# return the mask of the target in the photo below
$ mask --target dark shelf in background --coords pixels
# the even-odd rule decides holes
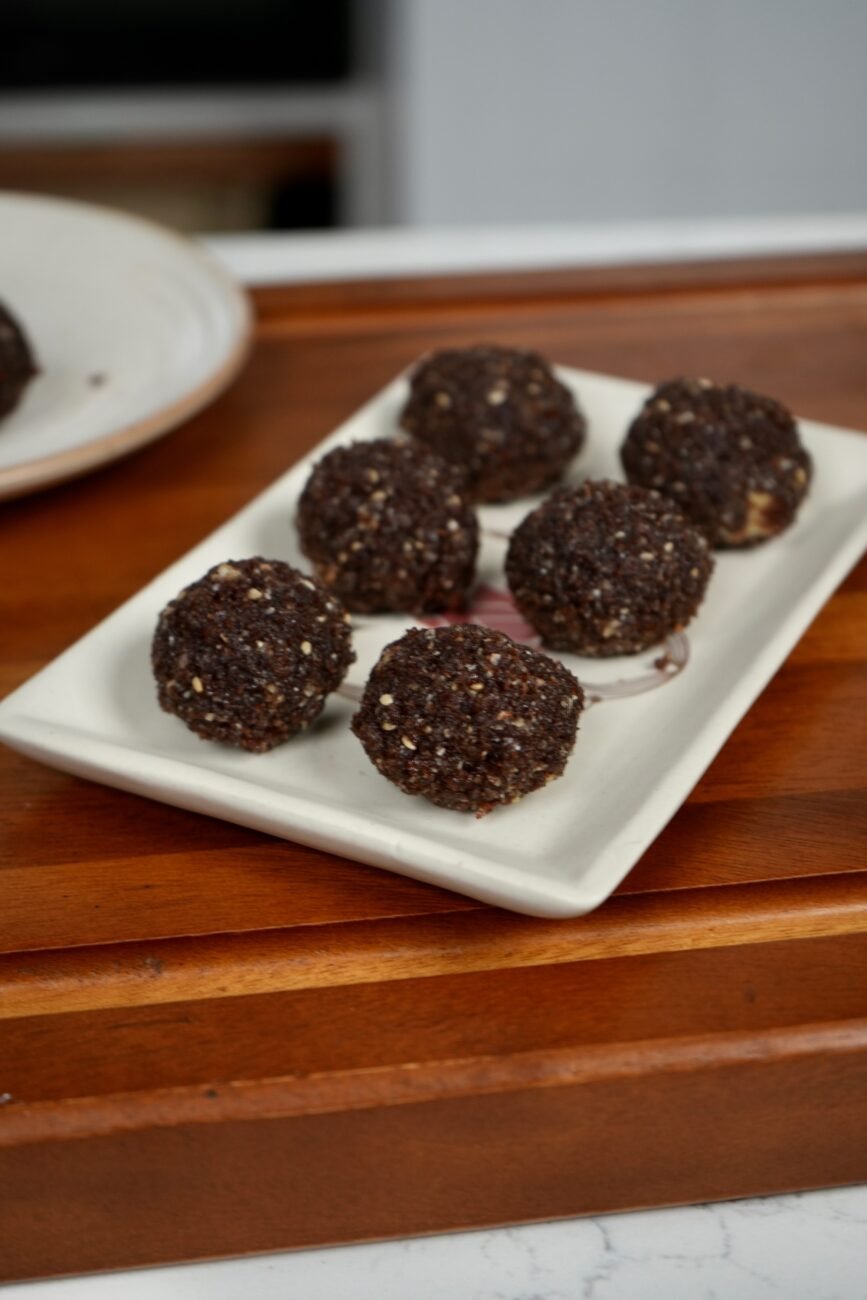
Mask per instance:
[[[4,7],[0,48],[0,90],[175,88],[209,85],[283,87],[344,81],[353,71],[354,48],[351,0],[316,0],[315,4],[289,0],[120,0],[25,0],[20,5]]]

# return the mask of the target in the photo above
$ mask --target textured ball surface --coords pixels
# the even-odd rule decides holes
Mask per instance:
[[[268,751],[310,725],[322,711],[327,695],[338,687],[354,657],[348,618],[339,602],[319,584],[284,563],[257,558],[221,563],[184,590],[161,612],[152,645],[152,662],[161,707],[181,720],[200,737],[259,752]]]
[[[630,427],[620,453],[628,481],[657,489],[671,497],[716,547],[754,546],[790,526],[810,484],[812,461],[802,445],[793,416],[780,402],[735,385],[720,386],[705,379],[676,379],[656,389]]]
[[[548,363],[536,353],[494,346],[481,346],[437,352],[419,362],[411,378],[411,395],[401,417],[402,427],[432,450],[465,470],[469,492],[478,502],[504,502],[542,490],[558,480],[585,440],[586,423],[569,390],[555,378]]]
[[[478,543],[478,520],[467,498],[462,474],[439,457],[411,443],[384,439],[334,449],[315,466],[298,503],[297,522],[302,549],[314,566],[317,576],[354,612],[431,612],[461,608],[474,575]]]
[[[17,405],[29,381],[36,375],[37,371],[32,351],[24,332],[9,311],[0,303],[0,418],[11,412]]]
[[[458,625],[434,630],[413,629],[385,648],[369,679],[351,727],[379,772],[409,795],[420,795],[441,807],[482,815],[497,805],[514,802],[562,774],[575,741],[584,692],[567,668],[543,653],[515,643],[504,634],[474,625]]]
[[[586,482],[579,487],[559,490],[523,520],[511,538],[506,561],[506,575],[517,608],[552,648],[595,657],[635,653],[662,641],[666,635],[685,626],[699,608],[714,564],[706,538],[688,523],[671,500],[649,489],[605,481]]]

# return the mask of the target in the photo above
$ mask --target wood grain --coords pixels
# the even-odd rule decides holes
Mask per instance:
[[[728,742],[690,798],[613,897],[590,917],[556,923],[514,916],[396,876],[68,777],[0,751],[0,1189],[15,1189],[0,1212],[0,1276],[4,1279],[769,1191],[867,1178],[867,563],[847,578]],[[775,393],[808,417],[867,429],[867,253],[835,257],[264,289],[257,294],[258,344],[245,374],[217,403],[167,439],[77,482],[5,506],[0,514],[0,691],[11,690],[248,500],[426,347],[490,339],[536,346],[560,362],[650,381],[677,373],[711,373]]]
[[[867,968],[867,933],[790,941],[779,947],[774,941],[711,949],[710,945],[591,960],[574,940],[558,964],[442,972],[436,980],[422,970],[395,978],[385,970],[376,982],[311,986],[257,993],[238,984],[228,994],[213,986],[210,997],[173,1001],[173,1005],[118,1006],[53,1015],[23,1015],[0,1024],[0,1055],[7,1062],[4,1083],[14,1098],[26,1099],[27,1109],[6,1111],[6,1143],[20,1120],[31,1128],[34,1107],[47,1102],[198,1088],[266,1079],[314,1079],[321,1085],[328,1075],[402,1065],[489,1058],[606,1044],[619,1050],[624,1044],[725,1034],[755,1034],[778,1028],[855,1022],[864,1015],[864,984],[850,979],[853,967]],[[183,1054],[177,1052],[170,1028],[183,1035]],[[91,1107],[91,1123],[100,1123],[100,1109]],[[553,1008],[557,1011],[540,1017],[538,1007]],[[616,989],[617,1015],[609,1014]]]
[[[610,956],[724,947],[769,939],[855,934],[867,930],[867,871],[816,880],[776,882],[773,886],[721,887],[618,897],[588,916],[566,921],[542,921],[484,908],[473,908],[407,919],[294,928],[239,936],[165,941],[13,954],[0,958],[0,1021],[24,1015],[54,1017],[68,1011],[186,1002],[201,998],[304,988],[322,988],[479,970],[524,968],[570,962],[578,951],[586,962]]]
[[[68,1152],[76,1142],[24,1145],[0,1152],[0,1177],[17,1191],[3,1226],[15,1248],[13,1268],[25,1276],[152,1263],[159,1234],[159,1258],[182,1259],[426,1232],[518,1221],[761,1193],[771,1183],[781,1191],[863,1177],[863,1151],[867,1141],[863,1103],[867,1074],[864,1054],[848,1042],[831,1052],[820,1037],[809,1052],[799,1041],[791,1054],[735,1059],[708,1070],[697,1052],[691,1068],[530,1087],[513,1078],[512,1087],[405,1104],[212,1124],[185,1124],[111,1133],[88,1141],[86,1178]],[[816,1094],[838,1119],[834,1128],[815,1126]],[[105,1213],[123,1194],[123,1216]],[[689,1115],[689,1147],[683,1145],[684,1116]]]

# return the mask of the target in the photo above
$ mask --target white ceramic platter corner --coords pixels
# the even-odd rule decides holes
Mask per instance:
[[[149,665],[149,643],[159,610],[177,591],[219,561],[259,554],[304,566],[292,527],[294,506],[314,458],[309,457],[0,705],[0,738],[31,756],[74,773],[444,886],[488,902],[536,915],[569,916],[589,911],[609,895],[682,803],[720,747],[867,543],[867,437],[806,422],[802,435],[816,462],[815,483],[796,525],[779,540],[750,552],[720,554],[704,607],[689,631],[691,658],[686,670],[658,691],[593,706],[584,717],[573,757],[563,777],[519,803],[477,820],[403,795],[375,771],[347,727],[354,705],[333,695],[315,728],[267,755],[251,755],[202,742],[157,707]],[[625,427],[647,391],[633,383],[576,371],[560,371],[589,414],[589,444],[574,465],[573,476],[619,476],[617,449]],[[335,444],[393,433],[406,384],[399,378],[320,446],[315,457]],[[409,624],[399,617],[359,620],[354,637],[358,658],[347,679],[360,687],[381,648]],[[655,656],[652,652],[635,660],[592,661],[562,656],[579,677],[590,682],[640,673]],[[482,551],[480,581],[501,590],[504,543],[488,535]],[[482,509],[487,533],[507,533],[534,503]]]
[[[251,332],[250,312],[245,295],[213,260],[189,240],[138,218],[81,203],[0,192],[0,299],[13,313],[29,337],[41,372],[29,385],[19,406],[0,422],[0,499],[20,495],[91,470],[164,434],[212,400],[234,377],[246,356]]]

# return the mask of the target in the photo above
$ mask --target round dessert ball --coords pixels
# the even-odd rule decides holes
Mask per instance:
[[[382,439],[334,449],[314,467],[298,503],[297,522],[302,550],[312,562],[317,575],[353,612],[429,612],[462,608],[466,590],[473,581],[478,544],[478,521],[466,495],[461,473],[435,455],[407,441]]]
[[[19,324],[7,309],[0,303],[0,418],[11,412],[17,405],[27,384],[37,372],[31,348]]]
[[[718,385],[706,379],[677,379],[657,387],[631,425],[620,453],[629,482],[656,488],[674,500],[693,523],[702,530],[715,547],[740,547],[758,544],[790,526],[808,489],[812,469],[810,456],[801,444],[795,419],[780,402],[735,385]]]
[[[369,679],[351,727],[378,771],[407,794],[421,795],[438,806],[482,816],[498,804],[513,803],[562,774],[575,741],[584,694],[577,680],[563,665],[540,652],[517,644],[504,634],[475,625],[456,625],[437,629],[413,629],[385,648]]]
[[[691,526],[671,500],[653,490],[606,481],[586,482],[578,487],[559,490],[522,521],[511,538],[506,561],[506,575],[517,608],[551,648],[596,657],[637,653],[662,641],[666,635],[685,626],[699,609],[714,562],[706,538]]]
[[[439,351],[421,360],[411,376],[411,394],[401,416],[401,426],[415,438],[466,472],[469,491],[477,502],[505,502],[540,491],[557,481],[585,440],[586,423],[570,391],[556,379],[548,363],[536,353],[495,346],[478,346],[461,349]]]
[[[222,562],[186,588],[161,611],[152,646],[152,662],[161,708],[177,716],[199,737],[262,753],[309,727],[322,710],[327,695],[338,687],[354,657],[348,618],[339,602],[316,582],[282,562],[257,558]]]

